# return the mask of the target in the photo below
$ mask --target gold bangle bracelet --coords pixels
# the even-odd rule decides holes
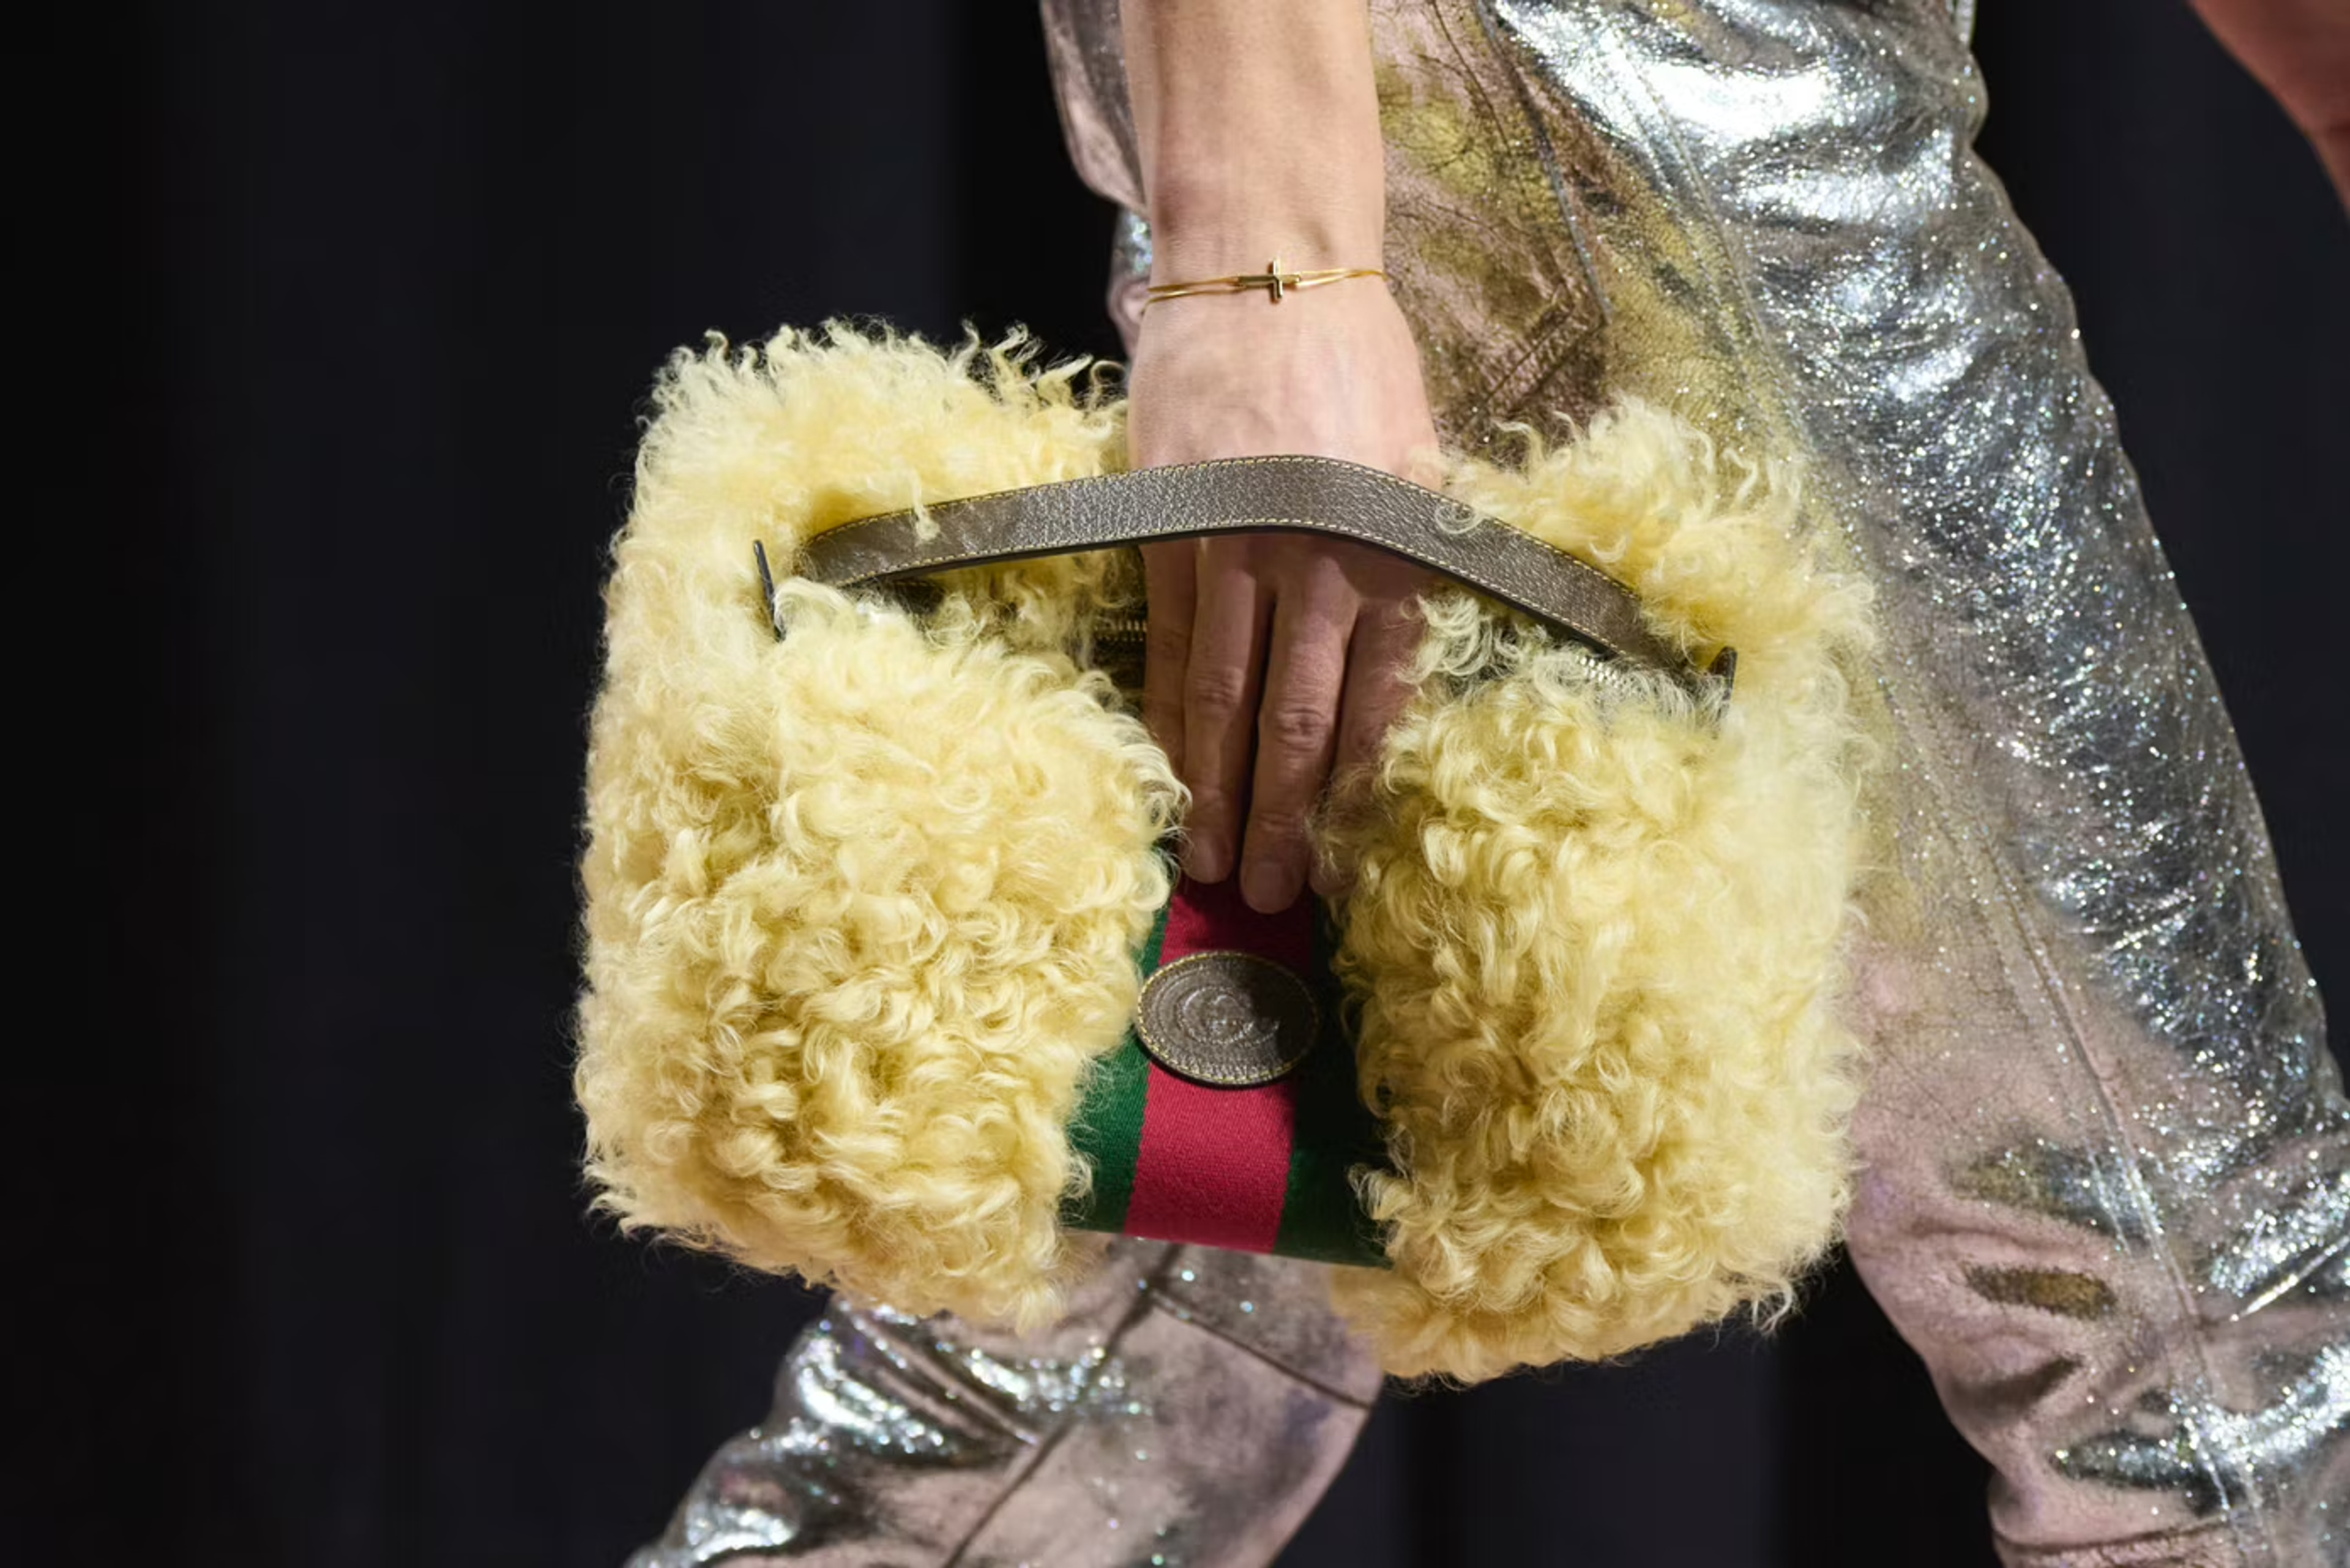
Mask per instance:
[[[1279,304],[1288,291],[1305,289],[1356,277],[1386,277],[1384,271],[1374,268],[1336,268],[1309,271],[1284,271],[1277,256],[1269,261],[1263,274],[1233,275],[1211,279],[1149,286],[1142,308],[1159,301],[1192,295],[1242,293],[1263,289],[1272,304]]]

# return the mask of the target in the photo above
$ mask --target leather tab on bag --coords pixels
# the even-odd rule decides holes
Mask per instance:
[[[1609,657],[1629,657],[1673,672],[1694,690],[1707,680],[1727,682],[1728,653],[1703,672],[1648,628],[1632,590],[1588,564],[1504,523],[1475,514],[1450,496],[1365,465],[1323,457],[1291,455],[1219,460],[1090,477],[950,501],[842,524],[808,541],[795,566],[808,580],[845,589],[1010,560],[1224,533],[1289,530],[1354,539],[1421,564],[1532,616]]]

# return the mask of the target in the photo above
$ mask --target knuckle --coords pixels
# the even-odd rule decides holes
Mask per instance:
[[[1186,671],[1186,699],[1192,711],[1221,716],[1238,711],[1248,693],[1247,673],[1239,668],[1225,665],[1195,663]]]
[[[1191,794],[1188,815],[1189,824],[1195,832],[1204,828],[1222,828],[1231,815],[1232,794],[1213,781],[1192,781],[1191,785]]]
[[[1189,628],[1170,620],[1152,621],[1148,629],[1145,641],[1145,655],[1148,665],[1176,671],[1183,670],[1187,662],[1191,639]]]
[[[1308,701],[1283,701],[1267,705],[1260,715],[1260,738],[1263,744],[1285,752],[1317,754],[1327,741],[1334,728],[1334,717],[1326,705]]]
[[[1271,812],[1260,808],[1253,812],[1245,832],[1246,857],[1254,863],[1296,874],[1301,878],[1311,869],[1312,840],[1309,824],[1303,815],[1287,811]]]
[[[1297,806],[1284,803],[1259,803],[1252,813],[1250,826],[1251,838],[1259,847],[1277,852],[1286,859],[1309,840],[1310,827],[1306,813]]]

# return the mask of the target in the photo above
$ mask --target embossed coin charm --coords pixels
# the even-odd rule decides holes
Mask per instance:
[[[1319,1030],[1319,1010],[1305,982],[1283,965],[1248,952],[1220,950],[1194,954],[1161,968],[1143,985],[1136,1029],[1145,1051],[1166,1069],[1201,1083],[1224,1087],[1251,1087],[1273,1082],[1286,1075],[1309,1052]]]

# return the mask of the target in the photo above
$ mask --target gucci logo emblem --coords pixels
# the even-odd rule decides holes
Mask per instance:
[[[1222,1054],[1262,1050],[1272,1045],[1279,1029],[1272,1020],[1259,1016],[1247,996],[1225,987],[1199,987],[1181,993],[1174,1010],[1182,1030]]]
[[[1169,1070],[1203,1084],[1246,1088],[1273,1082],[1289,1073],[1311,1048],[1319,1028],[1319,1010],[1305,982],[1284,966],[1252,953],[1213,950],[1187,957],[1159,970],[1143,987],[1136,1029],[1146,1053]]]

